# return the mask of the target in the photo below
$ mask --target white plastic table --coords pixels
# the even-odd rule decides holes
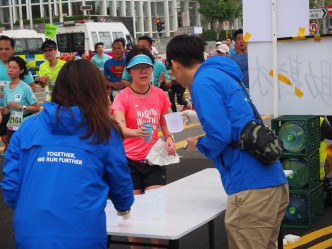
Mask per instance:
[[[214,241],[214,219],[220,215],[225,210],[228,197],[222,186],[219,172],[214,168],[209,168],[196,173],[164,186],[166,190],[166,209],[165,213],[162,217],[155,219],[152,218],[146,221],[137,221],[133,220],[128,222],[120,223],[119,225],[111,227],[107,229],[107,234],[117,236],[127,236],[146,238],[155,238],[169,240],[168,245],[154,245],[147,243],[133,243],[125,241],[118,241],[111,239],[108,241],[112,244],[123,244],[161,247],[175,249],[179,249],[179,239],[185,235],[207,223],[209,224],[209,248],[215,248]]]
[[[162,217],[155,219],[150,219],[146,221],[140,221],[132,220],[128,222],[121,223],[118,225],[107,228],[107,234],[110,235],[109,243],[114,244],[139,245],[144,246],[177,249],[179,248],[179,239],[196,229],[208,223],[209,235],[209,249],[215,249],[214,228],[214,219],[220,215],[226,208],[227,200],[228,197],[222,186],[219,171],[214,168],[209,168],[188,176],[162,187],[166,189],[166,209],[165,213]],[[113,240],[111,235],[116,236],[151,238],[155,238],[169,240],[168,244],[157,245],[148,243],[141,243]],[[286,176],[292,174],[292,170],[285,171]]]

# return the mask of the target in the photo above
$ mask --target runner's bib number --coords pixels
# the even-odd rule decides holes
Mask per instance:
[[[46,88],[45,86],[45,100],[46,102],[50,102],[51,100],[52,91],[53,91],[55,85],[55,81],[48,81],[47,84],[48,84]]]
[[[23,121],[23,112],[21,111],[11,111],[9,119],[7,124],[7,128],[10,130],[14,130],[16,131],[22,123]]]
[[[10,82],[8,81],[0,81],[0,98],[4,98],[4,90],[5,86]]]

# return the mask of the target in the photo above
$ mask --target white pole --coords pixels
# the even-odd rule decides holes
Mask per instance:
[[[52,13],[52,9],[51,0],[48,0],[49,14],[50,22],[51,26],[53,24]]]
[[[277,32],[277,0],[272,0],[272,35],[273,55],[273,75],[274,103],[274,118],[278,117],[279,115],[279,97],[278,76],[278,50],[277,37],[278,39]]]
[[[169,14],[169,7],[168,0],[167,0],[165,1],[164,2],[164,8],[165,24],[165,35],[166,37],[170,37],[170,29]]]
[[[19,0],[19,17],[20,29],[23,29],[24,28],[23,23],[22,6],[21,1],[21,0]]]
[[[130,5],[130,11],[131,15],[133,18],[133,35],[134,37],[132,38],[136,39],[136,23],[135,8],[135,1],[133,0],[131,0]]]
[[[62,22],[63,22],[63,18],[62,5],[62,0],[59,0],[59,21]]]
[[[322,19],[322,25],[323,27],[322,26],[323,30],[323,34],[327,34],[326,25],[326,17]],[[322,3],[322,8],[325,8],[325,0],[323,0]]]
[[[26,1],[27,3],[29,15],[30,26],[30,30],[33,30],[33,22],[32,11],[31,4],[31,0],[28,0]]]
[[[9,5],[9,11],[10,25],[11,30],[13,30],[13,21],[12,10],[11,1],[13,0],[10,0],[8,1]]]

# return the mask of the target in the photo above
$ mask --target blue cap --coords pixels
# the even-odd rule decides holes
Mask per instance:
[[[129,68],[130,68],[135,65],[140,64],[147,64],[152,66],[153,67],[154,65],[152,61],[149,56],[143,55],[138,55],[136,56],[131,59],[126,67]]]

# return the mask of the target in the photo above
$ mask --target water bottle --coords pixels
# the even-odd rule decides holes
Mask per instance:
[[[289,204],[286,210],[285,217],[288,220],[294,222],[306,222],[308,219],[308,207],[307,200],[302,197],[304,196],[298,195],[290,195],[289,202]]]
[[[307,164],[303,161],[300,160],[296,158],[290,158],[282,162],[282,165],[284,170],[293,170],[293,171],[292,175],[288,176],[288,181],[290,189],[291,188],[301,188],[305,186],[308,182],[309,178],[309,168]]]
[[[288,122],[281,126],[278,135],[284,143],[284,148],[289,151],[292,152],[298,152],[304,149],[305,147],[305,130],[299,123],[295,122]]]

